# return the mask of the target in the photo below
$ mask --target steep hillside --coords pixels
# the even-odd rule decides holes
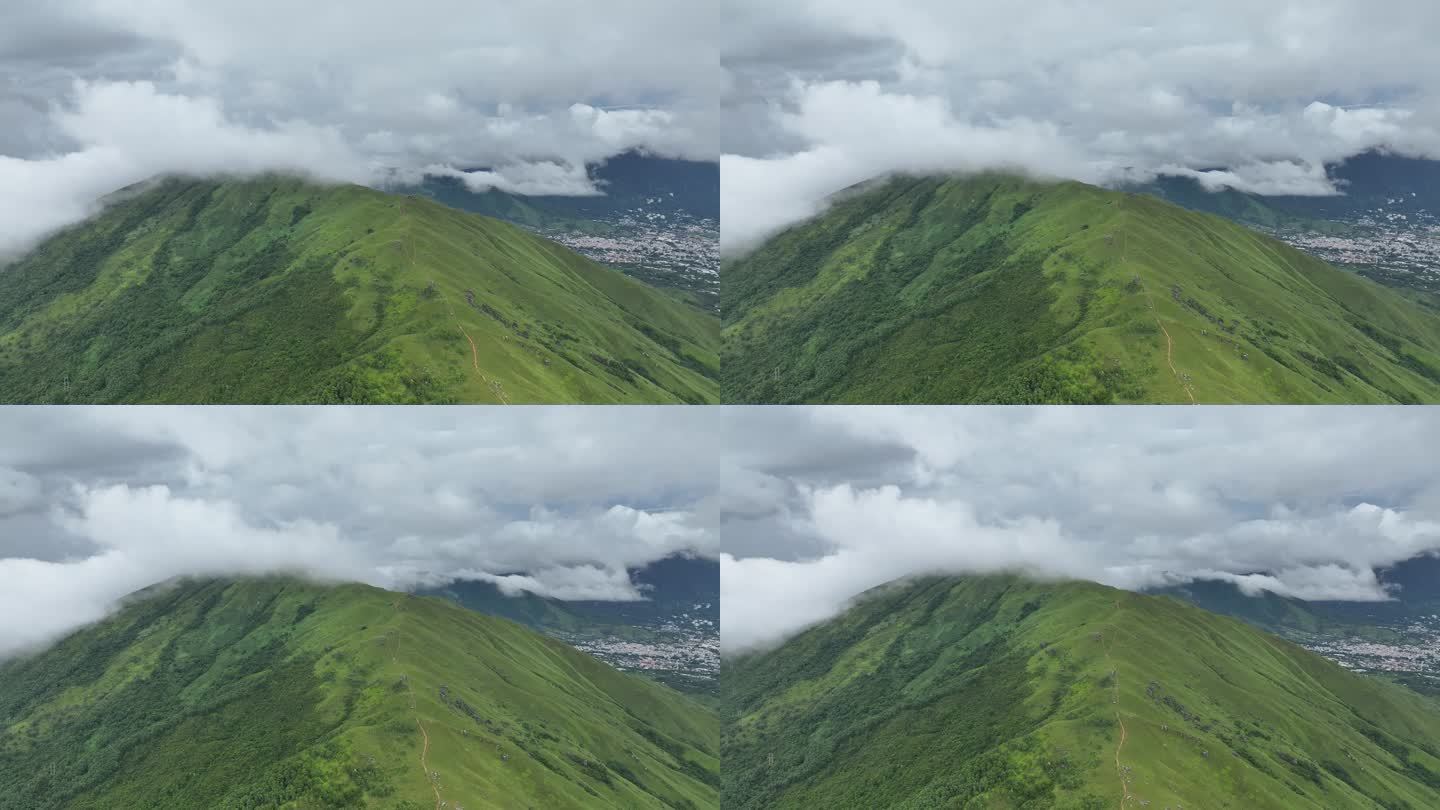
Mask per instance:
[[[629,152],[586,168],[601,194],[589,196],[520,195],[494,189],[472,190],[457,176],[433,176],[403,191],[424,195],[453,208],[500,218],[534,231],[650,285],[672,290],[710,312],[719,312],[719,202],[720,176],[718,163],[664,159]]]
[[[193,582],[149,589],[113,617],[31,658],[0,664],[0,807],[21,810],[48,808],[430,808],[676,808],[717,807],[718,737],[714,714],[676,692],[617,672],[589,656],[510,622],[478,615],[437,599],[418,598],[357,585],[324,587],[279,580]]]
[[[1165,808],[1429,808],[1440,804],[1440,705],[1401,687],[1346,672],[1335,664],[1237,621],[1176,602],[1082,583],[1040,584],[1013,577],[927,578],[876,589],[842,615],[771,650],[726,661],[722,677],[722,802],[733,808]]]
[[[675,555],[629,571],[631,579],[647,598],[630,602],[586,600],[563,601],[526,592],[507,594],[491,582],[471,580],[458,581],[427,592],[448,598],[469,609],[510,619],[572,644],[623,671],[642,674],[681,691],[712,699],[718,692],[719,644],[719,561]]]
[[[0,274],[0,402],[241,402],[509,403],[708,402],[718,397],[718,324],[713,316],[510,224],[456,211],[427,200],[385,194],[357,186],[329,187],[270,176],[246,181],[166,180],[124,195],[93,220],[56,235]]]
[[[1434,189],[1440,176],[1440,162],[1367,154],[1326,168],[1332,180],[1343,194],[1319,197],[1266,196],[1226,189],[1208,191],[1194,178],[1166,176],[1128,190],[1148,193],[1193,210],[1215,214],[1250,226],[1320,259],[1401,291],[1419,302],[1434,307],[1440,287],[1440,197]]]
[[[1440,557],[1420,556],[1375,572],[1392,596],[1390,600],[1377,602],[1303,601],[1266,592],[1248,596],[1231,582],[1200,580],[1158,591],[1215,613],[1231,616],[1279,635],[1352,670],[1380,675],[1429,695],[1440,696]]]
[[[1076,183],[1045,184],[994,174],[968,177],[892,178],[843,193],[823,216],[794,227],[724,268],[722,390],[727,402],[1183,403],[1440,402],[1440,313],[1235,223],[1182,209],[1148,195],[1122,194]]]

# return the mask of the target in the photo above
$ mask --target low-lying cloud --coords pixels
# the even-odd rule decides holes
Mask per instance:
[[[814,0],[788,7],[740,0],[725,31],[720,57],[728,75],[722,107],[734,121],[722,145],[723,247],[729,256],[743,252],[777,230],[821,211],[828,195],[864,179],[893,172],[1011,169],[1101,184],[1144,181],[1160,173],[1197,177],[1206,187],[1269,194],[1328,195],[1339,193],[1323,166],[1371,150],[1440,158],[1440,89],[1433,80],[1440,63],[1424,32],[1440,22],[1440,9],[1422,0],[1376,5],[1344,0],[1300,12],[1293,6],[1225,0],[1197,7],[1116,0],[1101,13],[1088,6],[1053,0],[1016,16],[1005,3],[903,0],[876,8],[855,0]]]
[[[730,653],[769,644],[841,612],[861,591],[917,574],[1022,572],[1036,577],[1083,579],[1136,590],[1214,578],[1235,583],[1245,593],[1267,592],[1308,600],[1380,601],[1390,598],[1374,570],[1440,549],[1440,481],[1420,449],[1440,436],[1440,418],[1392,410],[1216,409],[1042,408],[758,408],[728,415],[733,450],[722,473],[722,643]],[[821,466],[801,461],[811,452],[801,442],[825,434],[836,462]],[[748,435],[765,436],[764,450],[746,445]]]
[[[0,155],[0,215],[7,223],[0,233],[0,259],[20,253],[48,234],[96,213],[104,195],[162,173],[193,175],[250,174],[279,170],[326,181],[367,183],[379,178],[378,169],[351,148],[337,130],[297,121],[282,121],[265,128],[248,127],[231,119],[216,100],[167,94],[149,82],[102,83],[76,82],[71,107],[57,110],[53,118],[60,132],[80,145],[75,150],[55,157],[20,159]]]
[[[395,589],[439,586],[461,578],[495,582],[506,593],[528,592],[561,599],[643,600],[627,571],[675,554],[717,556],[713,471],[691,464],[695,454],[718,453],[695,409],[508,409],[479,418],[471,409],[270,408],[226,409],[199,415],[186,408],[20,409],[0,430],[0,658],[30,648],[105,616],[122,596],[173,577],[295,574],[325,581],[357,581]]]
[[[585,166],[634,149],[668,157],[715,160],[719,71],[714,49],[697,38],[714,12],[647,0],[591,7],[553,0],[479,7],[459,0],[416,0],[402,6],[370,0],[348,4],[343,19],[324,7],[256,0],[210,2],[63,0],[0,10],[0,110],[8,124],[0,137],[0,258],[23,251],[44,235],[92,214],[101,196],[158,174],[294,172],[325,180],[380,185],[479,167],[482,186],[522,194],[597,194]]]

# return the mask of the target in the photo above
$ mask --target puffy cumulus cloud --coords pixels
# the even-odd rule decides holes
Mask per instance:
[[[122,596],[178,575],[239,575],[283,572],[324,579],[348,579],[386,584],[363,559],[363,553],[342,541],[336,526],[302,521],[270,527],[251,525],[233,503],[177,497],[164,485],[135,488],[117,485],[97,488],[77,487],[71,506],[59,508],[55,519],[60,528],[95,542],[94,552],[80,558],[53,560],[8,557],[0,559],[0,656],[40,644],[74,627],[102,618]]]
[[[347,145],[337,130],[297,121],[277,121],[265,127],[250,127],[231,120],[216,100],[163,93],[151,82],[92,83],[75,82],[68,106],[57,108],[54,118],[58,131],[83,146],[62,155],[35,159],[22,159],[0,155],[0,214],[8,224],[0,233],[0,258],[20,252],[48,233],[82,219],[95,211],[103,195],[162,173],[209,174],[287,171],[325,180],[363,182],[371,177],[371,166]]]
[[[722,250],[731,254],[745,250],[786,224],[818,214],[832,192],[886,173],[922,173],[1002,168],[1044,177],[1078,176],[1091,180],[1100,179],[1096,169],[1084,166],[1081,153],[1071,146],[1053,123],[1022,117],[999,119],[977,124],[958,119],[947,99],[886,91],[877,81],[799,84],[791,92],[796,111],[777,113],[782,129],[810,144],[803,151],[779,157],[722,156]]]
[[[319,178],[379,185],[462,169],[485,168],[485,186],[526,194],[596,194],[584,166],[633,149],[670,157],[716,159],[720,75],[716,48],[705,34],[719,10],[651,0],[626,0],[601,7],[556,0],[519,4],[424,0],[399,5],[370,0],[347,4],[343,15],[323,6],[229,0],[199,4],[180,0],[61,0],[41,6],[7,8],[0,13],[0,101],[7,127],[0,135],[0,214],[7,218],[0,251],[23,249],[37,237],[89,215],[103,194],[158,173],[302,171]]]
[[[1079,578],[1131,589],[1178,585],[1197,579],[1229,580],[1248,593],[1268,592],[1304,599],[1372,601],[1390,598],[1374,571],[1440,548],[1440,482],[1426,451],[1440,435],[1440,417],[1401,409],[1310,409],[862,408],[735,409],[724,414],[727,445],[721,472],[722,643],[731,652],[772,643],[839,612],[859,593],[889,581],[916,574],[1021,572],[1041,578]],[[815,436],[825,436],[827,461],[814,461]]]
[[[717,556],[716,472],[693,459],[718,456],[719,448],[699,409],[598,408],[584,409],[518,408],[480,415],[467,408],[397,409],[272,407],[197,412],[192,408],[19,409],[0,428],[0,656],[35,645],[102,616],[126,593],[178,576],[289,573],[327,581],[359,581],[390,588],[437,586],[464,577],[492,581],[511,594],[526,591],[562,599],[643,600],[627,571],[675,554]]]
[[[1160,4],[1113,0],[1102,10],[1061,0],[1044,0],[1021,16],[998,0],[957,4],[931,0],[909,0],[877,6],[853,0],[810,0],[779,10],[754,0],[737,0],[721,33],[721,59],[728,75],[721,104],[733,121],[722,145],[723,189],[728,201],[723,238],[731,254],[822,207],[826,196],[863,178],[889,172],[1011,168],[1099,183],[1144,181],[1161,172],[1194,176],[1208,186],[1271,194],[1325,195],[1339,193],[1325,174],[1324,165],[1375,148],[1413,156],[1440,157],[1440,89],[1431,81],[1440,63],[1424,32],[1440,24],[1440,8],[1423,0],[1400,0],[1377,7],[1359,0],[1336,0],[1314,7],[1243,2]]]

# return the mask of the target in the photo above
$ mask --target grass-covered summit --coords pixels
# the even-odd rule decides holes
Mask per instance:
[[[714,316],[514,226],[413,197],[386,194],[358,186],[326,186],[274,176],[230,181],[166,179],[120,194],[95,218],[55,235],[0,272],[0,402],[335,403],[532,403],[709,402],[718,399],[718,323]]]
[[[54,808],[139,809],[380,808],[384,810],[559,808],[718,808],[718,725],[713,711],[663,686],[617,672],[596,659],[506,620],[483,616],[443,601],[353,585],[325,587],[283,580],[189,582],[142,591],[121,612],[29,658],[0,663],[0,809],[30,810]]]
[[[1113,808],[1245,808],[1249,810],[1420,810],[1440,806],[1440,704],[1389,682],[1354,674],[1289,642],[1169,598],[1140,595],[1086,583],[1042,584],[1015,577],[925,578],[875,589],[842,615],[803,633],[774,649],[726,660],[722,673],[722,802],[726,808],[856,808],[1011,808],[1089,810]]]
[[[840,194],[824,214],[788,229],[722,269],[723,397],[734,402],[897,403],[1335,403],[1440,402],[1440,312],[1227,220],[1182,209],[1147,195],[1118,193],[1078,183],[1042,183],[997,173],[964,177],[898,177],[875,181]]]

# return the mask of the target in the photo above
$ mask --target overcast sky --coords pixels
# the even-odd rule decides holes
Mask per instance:
[[[717,464],[719,438],[705,409],[629,406],[618,408],[325,408],[10,407],[0,422],[0,657],[99,618],[124,594],[180,574],[215,575],[290,571],[399,589],[473,577],[562,599],[640,599],[625,571],[679,552],[714,558],[718,551]]]
[[[722,646],[732,652],[775,641],[838,613],[857,593],[900,577],[924,573],[991,573],[1018,570],[1041,576],[1077,578],[1133,589],[1184,583],[1196,577],[1230,580],[1252,595],[1264,591],[1305,599],[1376,600],[1388,598],[1373,569],[1440,549],[1440,472],[1433,453],[1440,444],[1440,410],[1416,408],[1210,408],[792,407],[727,409],[721,483]]]
[[[426,0],[305,3],[259,0],[54,0],[0,5],[0,247],[14,251],[45,232],[83,217],[98,196],[161,172],[301,170],[324,178],[374,184],[394,170],[405,176],[446,167],[494,167],[496,186],[521,193],[593,193],[582,164],[638,148],[664,156],[714,160],[717,156],[719,73],[713,3],[638,0],[586,3],[569,0]]]
[[[1381,147],[1415,156],[1440,157],[1440,51],[1432,43],[1440,26],[1440,5],[1429,0],[1172,0],[1107,0],[1101,3],[1031,0],[1021,12],[1007,0],[804,0],[783,4],[752,0],[726,0],[729,12],[720,54],[727,79],[722,101],[722,245],[732,253],[790,222],[813,214],[824,195],[884,172],[1013,168],[1096,183],[1145,178],[1156,171],[1184,174],[1226,167],[1232,172],[1203,175],[1202,182],[1262,193],[1333,194],[1321,164]]]

